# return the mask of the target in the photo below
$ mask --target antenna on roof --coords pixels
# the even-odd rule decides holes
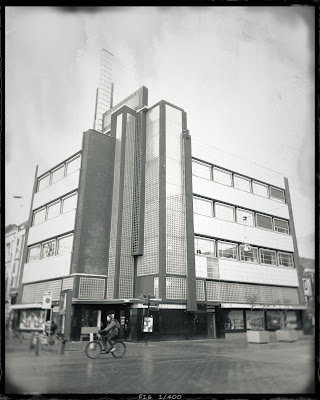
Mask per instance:
[[[94,129],[100,132],[102,132],[103,123],[102,119],[104,113],[112,107],[113,99],[113,94],[112,71],[112,64],[113,54],[103,48],[100,53],[100,66],[99,81],[99,85],[96,91],[96,97],[95,112],[93,128]]]

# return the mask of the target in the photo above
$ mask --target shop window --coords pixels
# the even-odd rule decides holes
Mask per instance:
[[[272,187],[270,187],[270,198],[275,199],[280,201],[285,202],[285,197],[284,192],[283,190]]]
[[[211,201],[195,197],[193,199],[193,208],[195,213],[212,217],[212,203]]]
[[[73,234],[70,235],[58,238],[57,249],[57,255],[61,255],[64,254],[69,253],[72,251],[73,239]]]
[[[47,242],[42,245],[42,258],[44,258],[51,257],[55,255],[55,251],[56,241],[54,240]]]
[[[260,196],[264,197],[268,197],[268,186],[257,182],[253,181],[252,185],[253,193]]]
[[[62,213],[65,213],[76,208],[77,204],[77,197],[78,199],[77,193],[75,193],[67,197],[62,200]]]
[[[258,252],[258,248],[249,246],[245,247],[246,246],[242,245],[240,247],[240,260],[242,261],[254,263],[259,263]]]
[[[256,223],[257,227],[263,228],[266,229],[273,230],[273,226],[272,219],[271,217],[259,214],[256,214]]]
[[[39,245],[29,248],[28,255],[28,262],[32,262],[40,259],[40,249],[41,249],[40,245]]]
[[[249,226],[254,226],[254,213],[240,209],[236,209],[236,214],[237,222],[244,225]]]
[[[60,215],[61,203],[60,201],[53,203],[48,206],[47,219],[49,220],[59,215]]]
[[[193,160],[192,163],[192,174],[196,176],[204,178],[210,180],[211,178],[211,168],[209,165],[202,163],[198,161]]]
[[[246,328],[249,330],[264,330],[265,324],[264,312],[262,311],[253,310],[249,311],[247,310],[245,311],[246,317]]]
[[[51,184],[52,184],[61,179],[64,177],[65,167],[64,165],[63,165],[52,171],[51,176]]]
[[[214,181],[228,186],[232,186],[232,176],[230,172],[214,167],[213,172],[213,179]]]
[[[44,189],[49,186],[50,182],[50,174],[47,174],[47,175],[43,177],[38,179],[38,186],[37,190],[38,192]]]
[[[226,242],[218,242],[218,254],[220,258],[225,258],[237,260],[238,258],[238,248],[237,244]]]
[[[234,222],[234,207],[229,206],[219,203],[215,203],[215,217],[221,219],[232,222]]]
[[[227,316],[227,320],[225,323],[225,330],[235,330],[244,329],[244,324],[243,311],[241,310],[231,310],[233,311],[229,311]]]
[[[250,179],[246,178],[240,176],[235,174],[234,177],[234,187],[240,190],[246,191],[247,192],[251,192],[251,183]]]
[[[195,253],[199,255],[204,255],[214,257],[215,255],[215,242],[214,240],[199,238],[195,237],[194,241],[195,245]]]
[[[288,221],[284,220],[281,220],[274,218],[274,230],[281,233],[289,234],[289,226]]]
[[[277,265],[276,260],[276,253],[275,251],[260,249],[260,255],[261,263],[264,264],[273,265]]]
[[[278,262],[279,266],[289,267],[292,268],[294,267],[293,258],[292,254],[288,253],[280,252],[278,252]]]
[[[284,316],[283,311],[277,310],[268,310],[267,312],[266,310],[267,320],[267,329],[276,330],[280,329],[284,327]]]
[[[80,155],[67,162],[66,168],[66,174],[69,175],[75,171],[79,169],[80,169],[81,159]]]

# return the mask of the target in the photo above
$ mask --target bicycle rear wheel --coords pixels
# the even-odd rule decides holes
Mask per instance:
[[[98,358],[102,351],[102,347],[100,343],[97,341],[93,341],[88,343],[85,349],[85,352],[88,358],[93,359]]]
[[[120,358],[124,356],[126,352],[126,348],[125,344],[121,341],[117,341],[113,346],[116,350],[111,353],[115,358]]]

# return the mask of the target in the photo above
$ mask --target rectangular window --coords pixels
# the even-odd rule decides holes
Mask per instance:
[[[67,197],[62,200],[62,213],[65,213],[76,208],[77,204],[77,193],[75,193]]]
[[[35,261],[40,259],[40,245],[39,245],[29,248],[28,255],[28,262],[30,262]]]
[[[44,243],[43,242],[42,249],[42,258],[45,258],[54,256],[55,254],[56,240],[51,240],[51,241]]]
[[[5,261],[10,261],[12,256],[12,250],[11,252],[12,247],[11,243],[8,243],[6,246],[6,254]]]
[[[214,167],[213,172],[213,179],[214,181],[228,186],[232,186],[231,175],[231,173],[227,171]]]
[[[48,205],[48,209],[47,218],[48,220],[53,218],[59,215],[60,215],[61,203],[60,201],[59,201],[52,204]]]
[[[285,202],[285,197],[284,192],[283,190],[272,187],[270,187],[270,197],[277,200],[284,202]]]
[[[257,182],[253,181],[252,185],[253,193],[260,196],[264,197],[268,197],[268,186]]]
[[[234,207],[229,206],[219,203],[215,203],[215,217],[221,219],[229,221],[234,222]]]
[[[212,217],[212,203],[211,201],[195,197],[193,199],[193,204],[194,212],[198,214],[204,215]]]
[[[262,264],[275,265],[277,265],[276,260],[276,253],[275,251],[260,249],[260,259]]]
[[[237,221],[240,225],[241,224],[249,226],[254,226],[254,213],[240,209],[236,209],[236,213]]]
[[[66,176],[77,170],[80,169],[81,158],[80,155],[75,158],[67,162]]]
[[[238,259],[238,253],[237,248],[238,248],[237,244],[225,242],[218,242],[218,253],[220,258],[229,258],[236,260]]]
[[[49,186],[50,180],[50,174],[47,174],[47,175],[39,179],[38,180],[38,186],[37,190],[38,192]]]
[[[52,171],[51,180],[51,184],[52,184],[61,179],[64,177],[65,166],[63,165]]]
[[[274,230],[281,233],[289,234],[289,226],[288,221],[282,220],[281,220],[274,218]]]
[[[258,248],[249,246],[247,247],[243,246],[245,245],[240,245],[240,260],[242,261],[254,263],[259,263],[258,252]]]
[[[241,190],[248,192],[251,192],[251,183],[250,179],[246,178],[236,175],[234,175],[234,187]]]
[[[272,218],[271,217],[259,214],[256,214],[256,223],[257,227],[263,228],[266,229],[273,230]]]
[[[225,329],[228,330],[233,330],[244,329],[244,324],[243,311],[241,310],[234,310],[230,311],[227,311],[228,314],[227,319],[225,323]]]
[[[199,238],[195,237],[194,241],[195,245],[195,253],[209,256],[214,257],[215,255],[215,242],[214,240]]]
[[[281,266],[293,268],[294,267],[293,258],[292,254],[288,253],[280,252],[278,252],[278,265]]]
[[[34,212],[33,217],[33,226],[41,223],[45,221],[46,212],[46,208],[44,208],[40,210]]]
[[[57,255],[59,255],[69,253],[72,251],[73,239],[73,234],[66,236],[58,239],[57,250]]]
[[[192,173],[193,175],[207,179],[211,180],[211,168],[209,165],[193,160],[192,163]]]

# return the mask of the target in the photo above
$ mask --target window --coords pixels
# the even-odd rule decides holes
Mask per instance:
[[[229,221],[234,222],[234,207],[229,206],[218,203],[215,203],[215,217],[221,219]]]
[[[285,202],[284,190],[283,192],[283,190],[272,187],[270,187],[270,197],[274,199],[279,200],[283,202]]]
[[[206,179],[211,179],[211,168],[209,165],[193,160],[192,163],[192,174]]]
[[[28,262],[30,262],[35,261],[40,259],[40,245],[36,245],[38,246],[31,247],[29,250],[28,255]]]
[[[70,196],[63,199],[62,204],[62,213],[65,213],[76,208],[77,204],[77,193],[75,193]]]
[[[44,208],[40,210],[34,212],[33,219],[33,225],[36,225],[41,223],[45,221],[46,212],[46,208]]]
[[[248,192],[251,192],[251,183],[250,179],[245,178],[237,175],[234,175],[234,187],[241,190]]]
[[[12,256],[12,250],[11,252],[12,246],[11,242],[10,244],[9,242],[6,246],[6,254],[5,261],[10,261]]]
[[[59,255],[69,253],[72,251],[73,239],[73,234],[66,236],[58,239],[57,250],[57,255]]]
[[[274,230],[281,233],[289,234],[289,228],[288,221],[276,219],[274,217]]]
[[[63,165],[52,171],[51,184],[52,184],[61,179],[64,177],[65,166]]]
[[[42,258],[44,258],[51,257],[55,255],[55,250],[56,242],[57,241],[53,240],[52,241],[44,243],[42,246]]]
[[[282,252],[278,252],[278,258],[279,266],[289,267],[293,268],[294,267],[293,258],[292,254]]]
[[[247,211],[239,209],[236,209],[236,212],[237,222],[244,225],[250,226],[254,226],[254,213],[252,212]]]
[[[20,238],[17,239],[16,249],[15,258],[21,257],[20,256],[20,250],[22,240],[21,242]]]
[[[237,252],[237,244],[224,242],[218,242],[218,251],[219,257],[224,258],[229,258],[237,260],[238,259]]]
[[[255,263],[259,263],[258,253],[258,249],[255,247],[253,247],[249,246],[249,248],[245,250],[245,246],[244,245],[240,245],[240,260],[243,261]]]
[[[260,249],[260,259],[262,264],[275,265],[277,265],[276,260],[276,253],[275,251]]]
[[[66,174],[68,175],[77,170],[80,169],[80,164],[81,158],[82,157],[78,156],[77,157],[67,162],[67,167]]]
[[[209,256],[214,257],[215,255],[215,241],[196,237],[194,240],[195,246],[195,253]]]
[[[211,201],[195,197],[193,199],[193,205],[194,211],[195,213],[204,215],[212,217],[212,203]]]
[[[233,330],[244,329],[244,324],[243,311],[241,310],[234,310],[230,311],[227,311],[228,314],[226,320],[228,321],[226,322],[225,323],[225,329],[228,330]]]
[[[40,191],[49,186],[50,180],[50,174],[47,174],[47,175],[43,177],[38,180],[38,191]]]
[[[59,201],[55,203],[49,205],[48,208],[47,218],[48,220],[53,218],[59,215],[60,215],[61,202]]]
[[[252,185],[253,191],[254,194],[265,197],[268,197],[268,186],[257,182],[253,181]]]
[[[225,185],[230,186],[232,185],[231,180],[231,173],[224,170],[218,169],[219,168],[214,168],[213,173],[213,177],[214,181]]]
[[[259,214],[256,214],[256,221],[257,227],[263,228],[266,229],[273,230],[272,218],[271,217]]]

